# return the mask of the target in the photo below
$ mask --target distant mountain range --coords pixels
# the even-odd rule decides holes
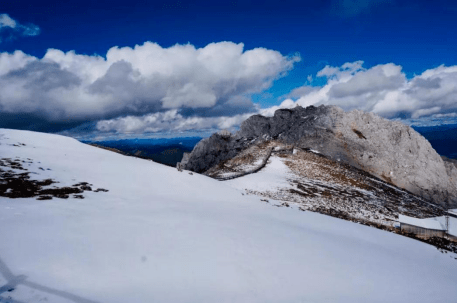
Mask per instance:
[[[164,138],[142,139],[124,139],[120,140],[98,141],[94,142],[88,141],[82,141],[85,143],[92,144],[107,148],[119,150],[127,155],[154,160],[156,162],[175,167],[177,162],[181,161],[184,152],[190,152],[193,148],[202,138],[200,137],[187,137],[183,138],[179,137],[177,138]]]
[[[432,147],[436,150],[438,154],[451,158],[457,159],[457,124],[445,124],[447,125],[431,126],[424,127],[410,126],[423,136],[431,143]]]

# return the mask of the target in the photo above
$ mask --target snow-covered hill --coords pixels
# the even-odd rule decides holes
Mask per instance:
[[[29,173],[30,180],[42,181],[51,179],[60,183],[42,183],[40,191],[47,190],[52,199],[36,200],[38,196],[26,198],[0,197],[0,302],[17,301],[49,302],[94,301],[127,302],[226,302],[363,301],[400,302],[404,301],[425,302],[456,301],[457,264],[456,255],[445,254],[426,244],[384,231],[311,212],[302,212],[295,208],[276,208],[274,200],[267,204],[254,195],[245,195],[234,183],[220,182],[202,175],[184,172],[149,161],[125,156],[80,143],[72,138],[31,132],[0,129],[0,154],[3,184],[22,173]],[[55,197],[50,189],[82,188],[83,181],[91,185],[92,191],[101,188],[108,191],[69,193],[67,199]]]

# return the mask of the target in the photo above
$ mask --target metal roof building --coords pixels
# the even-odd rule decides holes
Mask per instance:
[[[448,227],[446,227],[446,216],[435,217],[431,218],[420,219],[403,215],[399,215],[400,229],[403,231],[416,234],[416,236],[423,238],[429,238],[434,236],[443,237],[447,234],[450,239],[457,241],[457,218],[452,217],[448,217]]]

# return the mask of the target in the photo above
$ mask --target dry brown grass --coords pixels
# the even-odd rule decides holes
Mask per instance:
[[[382,179],[391,184],[394,185],[394,184],[391,178],[389,177],[391,176],[386,176],[383,172],[381,175]]]
[[[275,155],[281,158],[288,159],[288,156],[290,156],[284,153],[278,153]]]
[[[265,141],[257,145],[254,145],[240,152],[238,155],[231,159],[226,160],[214,166],[207,171],[206,174],[212,177],[217,177],[221,176],[226,173],[231,173],[242,172],[253,168],[259,160],[263,159],[267,154],[270,148],[279,144],[274,141],[268,140],[270,141]]]
[[[261,149],[268,149],[266,148],[270,147],[270,145],[274,143],[273,141],[269,140],[262,142],[256,146]]]
[[[352,128],[352,131],[361,139],[366,139],[366,138],[361,131],[358,130],[354,128]]]
[[[251,154],[250,153],[246,153],[246,154],[238,156],[233,159],[232,159],[231,163],[233,166],[237,166],[241,165],[248,164],[255,162],[256,158]]]

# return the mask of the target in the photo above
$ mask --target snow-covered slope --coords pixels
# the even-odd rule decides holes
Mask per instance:
[[[205,176],[183,172],[149,161],[128,157],[80,143],[71,138],[39,133],[0,129],[0,158],[18,160],[31,174],[31,179],[41,180],[52,178],[60,188],[85,181],[110,192],[84,191],[82,200],[71,196],[67,199],[38,200],[34,197],[16,199],[0,197],[0,301],[40,301],[181,302],[229,301],[233,302],[382,301],[440,302],[457,300],[457,262],[453,255],[442,253],[431,246],[394,234],[315,213],[299,211],[295,208],[279,208],[261,201],[259,197],[245,195],[230,184],[217,181]],[[24,171],[2,167],[3,170]]]

